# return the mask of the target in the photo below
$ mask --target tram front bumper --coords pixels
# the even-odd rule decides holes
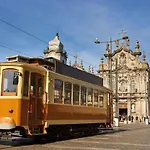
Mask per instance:
[[[0,117],[0,130],[10,130],[16,128],[16,124],[13,118],[9,117]]]

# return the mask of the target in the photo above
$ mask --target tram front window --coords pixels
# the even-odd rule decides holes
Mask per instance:
[[[17,84],[14,84],[14,75],[16,74],[16,70],[4,70],[3,75],[3,80],[2,84],[3,82],[2,91],[4,93],[11,92],[12,93],[16,93],[17,89]]]

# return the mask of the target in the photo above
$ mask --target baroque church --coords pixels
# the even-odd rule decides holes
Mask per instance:
[[[101,59],[101,63],[99,65],[98,72],[99,76],[103,78],[103,83],[105,87],[110,88],[110,83],[112,84],[112,88],[114,97],[114,118],[116,113],[121,116],[127,117],[128,116],[138,117],[142,119],[144,117],[149,116],[149,103],[148,99],[149,79],[149,72],[148,74],[149,67],[148,63],[146,61],[146,56],[144,52],[143,55],[140,51],[140,46],[139,41],[136,41],[135,46],[135,50],[132,51],[130,48],[130,43],[129,39],[125,39],[119,46],[119,42],[120,41],[116,40],[116,46],[115,50],[111,53],[110,52],[110,45],[106,43],[106,53],[104,54],[105,58],[105,62],[104,63],[104,58]],[[64,49],[64,45],[60,41],[58,33],[57,33],[53,40],[50,41],[45,51],[44,52],[44,56],[47,60],[48,58],[53,57],[57,59],[66,64],[67,64],[67,57],[68,59],[67,53]],[[83,66],[82,60],[80,66],[77,62],[77,55],[75,55],[75,62],[72,66],[81,70],[86,71]],[[94,73],[93,69],[89,67],[89,68],[88,72],[93,73]],[[111,79],[110,76],[110,63],[111,65]],[[116,108],[117,105],[117,110]]]
[[[146,61],[146,56],[144,52],[143,51],[143,55],[140,51],[140,45],[138,39],[135,44],[135,49],[133,50],[130,49],[130,43],[129,39],[125,39],[119,46],[119,42],[120,41],[116,40],[116,46],[115,50],[110,53],[110,45],[106,43],[106,53],[104,54],[105,58],[106,61],[104,63],[104,58],[101,58],[101,63],[100,61],[98,72],[100,77],[103,77],[104,85],[105,86],[109,88],[110,88],[110,82],[112,82],[112,88],[114,95],[114,117],[119,115],[121,117],[125,117],[132,116],[135,118],[143,119],[144,117],[149,116],[149,102],[148,98],[149,81],[149,66],[147,62]],[[110,63],[111,65],[111,78],[110,75]]]

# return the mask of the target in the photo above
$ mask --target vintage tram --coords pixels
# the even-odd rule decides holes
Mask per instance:
[[[38,58],[28,58],[21,56],[10,56],[12,57],[7,57],[7,61],[0,63],[0,106],[0,132],[2,137],[4,134],[23,136],[23,137],[27,136],[45,134],[52,136],[60,134],[65,134],[69,132],[73,134],[78,131],[93,131],[97,128],[101,126],[105,127],[112,124],[113,119],[112,104],[112,91],[103,86],[103,79],[90,73],[72,67],[64,64],[53,58],[50,58],[49,60]]]

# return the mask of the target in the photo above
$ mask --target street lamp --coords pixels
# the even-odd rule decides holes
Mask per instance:
[[[124,40],[128,39],[128,36],[123,36],[122,38],[114,40],[113,41],[111,37],[109,41],[99,41],[96,37],[95,44],[97,44],[106,43],[110,45],[110,51],[109,56],[108,56],[110,61],[109,62],[109,73],[110,71],[109,78],[109,84],[111,91],[112,89],[112,44],[113,42],[117,42],[118,41],[119,43],[120,40]],[[124,33],[123,30],[122,33]]]
[[[108,55],[107,55],[109,58],[109,86],[112,91],[113,91],[112,84],[112,43],[115,42],[119,42],[120,40],[124,40],[128,39],[128,36],[124,36],[124,31],[120,32],[123,34],[122,38],[114,40],[113,41],[111,37],[109,41],[99,41],[96,37],[95,44],[97,44],[106,43],[110,45],[110,51]],[[118,61],[116,58],[116,88],[115,92],[116,90],[115,97],[115,115],[114,119],[116,127],[117,126],[119,126],[119,120],[118,105],[118,82],[117,84],[118,80],[117,65],[117,61]]]
[[[145,83],[145,106],[146,110],[145,123],[148,124],[149,124],[148,117],[148,95],[149,97],[148,93],[147,88],[148,90],[149,83],[148,85],[149,79],[147,83],[146,76],[147,70],[145,70],[144,83],[145,81],[144,85]],[[148,76],[148,78],[149,78],[149,77]]]

